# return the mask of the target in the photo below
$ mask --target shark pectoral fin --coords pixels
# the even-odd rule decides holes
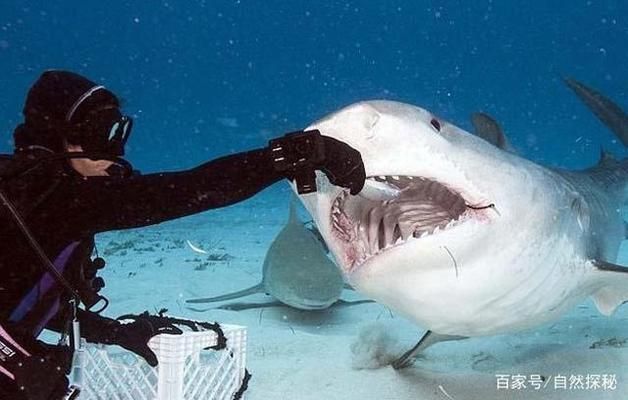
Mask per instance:
[[[628,266],[624,266],[599,260],[593,260],[592,262],[595,267],[599,270],[606,271],[624,273],[628,273]]]
[[[392,363],[393,368],[397,370],[411,366],[418,355],[429,347],[437,343],[447,341],[468,339],[464,336],[450,335],[439,334],[428,330],[413,347],[398,358]]]
[[[276,307],[288,307],[284,304],[279,301],[270,301],[272,302],[256,303],[231,303],[225,304],[215,308],[215,309],[219,310],[240,311],[263,308]]]
[[[371,303],[375,303],[373,302],[375,301],[366,299],[362,300],[355,300],[351,301],[340,299],[333,306],[344,307],[358,305]]]
[[[626,292],[618,290],[612,287],[605,287],[600,289],[592,295],[593,300],[599,311],[601,314],[608,316],[612,315],[616,308],[624,303],[628,301],[628,297]]]
[[[205,298],[193,299],[186,300],[186,303],[191,304],[195,304],[216,302],[235,299],[238,298],[258,293],[265,293],[265,287],[263,282],[258,284],[246,289],[239,291],[219,296],[209,298]]]
[[[628,267],[594,259],[592,263],[598,270],[612,274],[619,273],[624,278],[619,280],[615,277],[611,276],[606,285],[594,293],[592,297],[600,313],[609,316],[614,312],[617,307],[628,301]]]

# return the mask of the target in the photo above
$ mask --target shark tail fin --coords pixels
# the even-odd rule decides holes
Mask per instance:
[[[615,102],[598,91],[572,78],[564,77],[563,81],[570,88],[584,104],[621,142],[624,146],[628,148],[628,114]],[[610,153],[603,150],[598,165],[594,168],[596,181],[601,181],[607,188],[612,189],[620,190],[619,196],[624,203],[628,203],[628,158],[621,161],[616,160]]]
[[[564,77],[563,79],[565,83],[578,97],[598,118],[603,124],[607,126],[626,147],[628,147],[628,115],[613,101],[594,89],[572,78]]]
[[[608,317],[622,304],[628,302],[628,267],[597,260],[592,262],[597,270],[599,280],[602,284],[601,288],[594,292],[592,296],[595,304],[600,312]]]

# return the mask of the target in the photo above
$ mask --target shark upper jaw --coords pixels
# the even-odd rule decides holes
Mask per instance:
[[[345,273],[350,274],[369,262],[375,260],[400,247],[419,244],[427,240],[433,240],[444,234],[450,234],[472,222],[487,224],[496,216],[495,205],[476,192],[472,185],[465,186],[448,184],[436,179],[422,176],[404,175],[378,175],[368,177],[362,192],[356,196],[350,196],[347,190],[342,190],[334,197],[330,207],[329,224],[332,236],[340,253],[341,267]],[[477,202],[477,198],[483,198],[482,202]]]

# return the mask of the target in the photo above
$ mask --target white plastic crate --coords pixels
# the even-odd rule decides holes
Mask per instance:
[[[231,400],[242,384],[245,374],[246,348],[246,329],[240,326],[230,325],[221,325],[227,341],[227,348],[219,351],[203,349],[217,344],[217,335],[212,331],[193,332],[188,330],[181,335],[162,334],[151,339],[149,346],[156,354],[160,365],[153,369],[140,357],[119,347],[89,344],[84,343],[83,349],[78,356],[80,368],[76,368],[73,374],[75,383],[81,387],[80,400]]]

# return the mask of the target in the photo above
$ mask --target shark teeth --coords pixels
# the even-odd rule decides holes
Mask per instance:
[[[363,264],[372,258],[390,250],[405,244],[411,241],[421,240],[422,239],[439,234],[467,220],[467,218],[459,218],[458,220],[454,220],[443,226],[438,226],[431,230],[417,231],[406,239],[399,237],[392,243],[386,244],[383,248],[379,248],[374,251],[370,248],[366,248],[361,247],[360,256],[358,259],[353,262],[352,269]],[[360,230],[364,231],[365,227],[359,227]]]
[[[332,203],[329,222],[332,227],[332,231],[344,244],[351,268],[361,265],[373,257],[403,245],[410,241],[419,240],[438,235],[474,218],[475,211],[468,208],[465,198],[459,193],[445,184],[425,177],[396,175],[388,176],[381,175],[368,177],[362,190],[358,196],[350,196],[347,190],[341,191]]]

